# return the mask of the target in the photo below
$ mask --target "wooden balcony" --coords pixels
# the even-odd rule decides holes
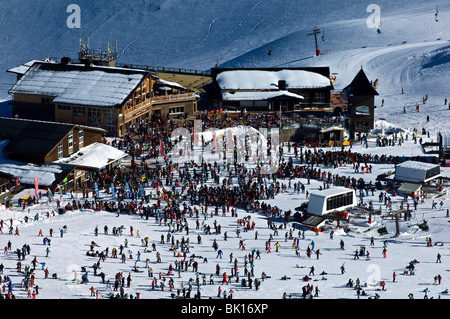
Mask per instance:
[[[180,101],[185,100],[191,100],[195,99],[195,93],[191,92],[190,93],[176,94],[171,94],[151,97],[151,102],[152,104],[163,103]]]

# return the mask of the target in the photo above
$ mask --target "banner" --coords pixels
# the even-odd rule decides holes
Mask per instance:
[[[139,184],[139,196],[142,197],[140,196],[145,196],[145,191],[143,185],[144,184]]]
[[[196,146],[198,145],[198,136],[197,131],[195,126],[192,127],[193,141],[193,145]]]
[[[130,187],[128,182],[126,182],[125,185],[125,190],[127,198],[131,197],[130,196],[130,192],[131,194],[130,189]]]
[[[114,183],[112,181],[111,186],[111,190],[112,198],[115,199],[116,197],[116,191]]]
[[[96,182],[94,182],[94,188],[96,196],[94,197],[98,198],[99,196],[99,192],[98,183]]]
[[[218,149],[216,134],[216,132],[214,131],[212,132],[213,144],[213,151],[217,151]]]
[[[39,190],[38,179],[36,176],[34,179],[35,192],[35,196],[38,197],[39,197]]]
[[[161,138],[159,144],[159,154],[160,156],[164,156],[164,153],[163,142]]]
[[[227,150],[233,150],[234,146],[233,136],[231,131],[229,128],[227,131]]]

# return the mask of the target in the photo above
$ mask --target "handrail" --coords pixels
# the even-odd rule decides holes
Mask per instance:
[[[172,94],[160,96],[156,96],[152,97],[151,98],[152,103],[157,102],[161,102],[177,100],[181,100],[195,97],[195,93],[184,93],[182,94]]]
[[[135,69],[151,71],[155,72],[168,73],[172,73],[192,75],[206,76],[208,77],[212,76],[210,70],[202,70],[183,68],[169,67],[153,66],[138,64],[124,63],[120,63],[116,62],[116,67]],[[61,63],[61,58],[51,57],[47,57],[57,63]],[[82,63],[76,59],[72,59],[72,63]]]

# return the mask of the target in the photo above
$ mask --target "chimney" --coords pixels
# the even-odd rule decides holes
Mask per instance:
[[[278,83],[278,88],[281,90],[286,90],[286,81],[284,80],[279,80]]]

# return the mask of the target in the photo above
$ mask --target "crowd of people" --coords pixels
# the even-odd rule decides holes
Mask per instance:
[[[130,165],[124,165],[97,172],[83,185],[81,194],[72,194],[66,203],[56,200],[56,210],[60,213],[71,210],[84,209],[113,212],[118,215],[136,215],[142,219],[150,220],[167,230],[166,236],[162,235],[158,242],[149,240],[148,236],[142,235],[141,244],[143,249],[155,252],[157,263],[161,263],[160,247],[170,248],[178,259],[166,269],[154,273],[149,260],[145,261],[145,268],[151,281],[151,290],[169,290],[173,298],[201,298],[200,287],[207,284],[221,283],[218,287],[217,297],[232,298],[234,290],[222,288],[233,280],[241,287],[258,290],[267,277],[265,273],[259,277],[254,274],[255,263],[261,258],[261,252],[254,248],[240,260],[230,255],[231,271],[227,274],[217,263],[216,272],[209,274],[209,282],[205,274],[201,274],[199,262],[207,262],[207,258],[190,253],[191,220],[195,220],[195,230],[198,245],[202,243],[202,236],[219,236],[225,240],[231,238],[214,219],[215,216],[224,216],[236,219],[238,227],[234,238],[240,238],[240,232],[254,232],[254,238],[265,241],[266,252],[270,253],[273,247],[278,251],[280,245],[276,238],[280,229],[285,231],[285,240],[292,240],[296,255],[300,257],[299,239],[305,237],[300,232],[296,238],[289,223],[292,211],[284,211],[276,206],[267,204],[266,200],[273,199],[280,193],[289,191],[307,197],[310,180],[320,181],[322,190],[332,185],[348,187],[365,191],[382,190],[382,185],[373,181],[372,165],[399,163],[406,158],[383,155],[360,154],[344,147],[340,150],[305,149],[289,144],[279,152],[280,165],[274,174],[263,174],[259,165],[248,165],[236,162],[210,163],[203,161],[199,163],[192,162],[181,165],[173,162],[166,156],[175,143],[171,138],[170,131],[177,127],[173,121],[159,116],[152,120],[151,125],[138,127],[134,134],[128,134],[122,139],[112,139],[112,145],[127,152],[130,158]],[[120,272],[108,280],[103,272],[97,274],[97,269],[109,258],[119,258],[124,263],[133,260],[134,264],[132,271],[141,272],[136,262],[141,260],[140,254],[134,257],[125,238],[124,244],[98,251],[95,242],[91,242],[90,249],[85,255],[98,259],[93,265],[94,276],[101,276],[101,282],[109,288],[111,298],[139,298],[139,292],[134,295],[126,293],[132,282],[131,271],[127,276]],[[17,270],[24,275],[24,286],[34,298],[38,293],[38,287],[32,284],[37,259],[24,272],[20,265],[29,251],[17,249],[19,261]],[[268,217],[268,227],[272,232],[269,238],[262,238],[252,226],[250,212],[261,213]],[[344,165],[352,165],[355,172],[361,174],[360,178],[339,175],[331,170]],[[180,283],[179,289],[175,288],[175,277],[186,271],[192,271],[194,279]],[[303,287],[303,297],[318,297],[319,289],[309,284]],[[218,258],[223,258],[220,246],[214,238],[213,248]],[[112,236],[123,236],[124,225],[113,228]],[[15,295],[6,275],[3,283],[7,285],[8,297]],[[319,249],[308,246],[305,253],[309,259],[314,251],[320,256]],[[94,182],[108,195],[102,197],[95,193]],[[81,282],[89,283],[88,270],[84,269]],[[141,238],[141,234],[130,227],[130,236]],[[245,120],[265,122],[270,119],[263,117]],[[212,118],[205,117],[207,125],[217,125]],[[238,250],[245,250],[245,241],[239,240]],[[98,290],[92,289],[90,295],[98,297]],[[103,233],[109,235],[106,224]],[[48,275],[48,269],[42,266],[42,270]],[[99,233],[97,227],[94,232],[97,237]],[[46,243],[50,246],[49,234]],[[142,192],[142,188],[149,190]]]

